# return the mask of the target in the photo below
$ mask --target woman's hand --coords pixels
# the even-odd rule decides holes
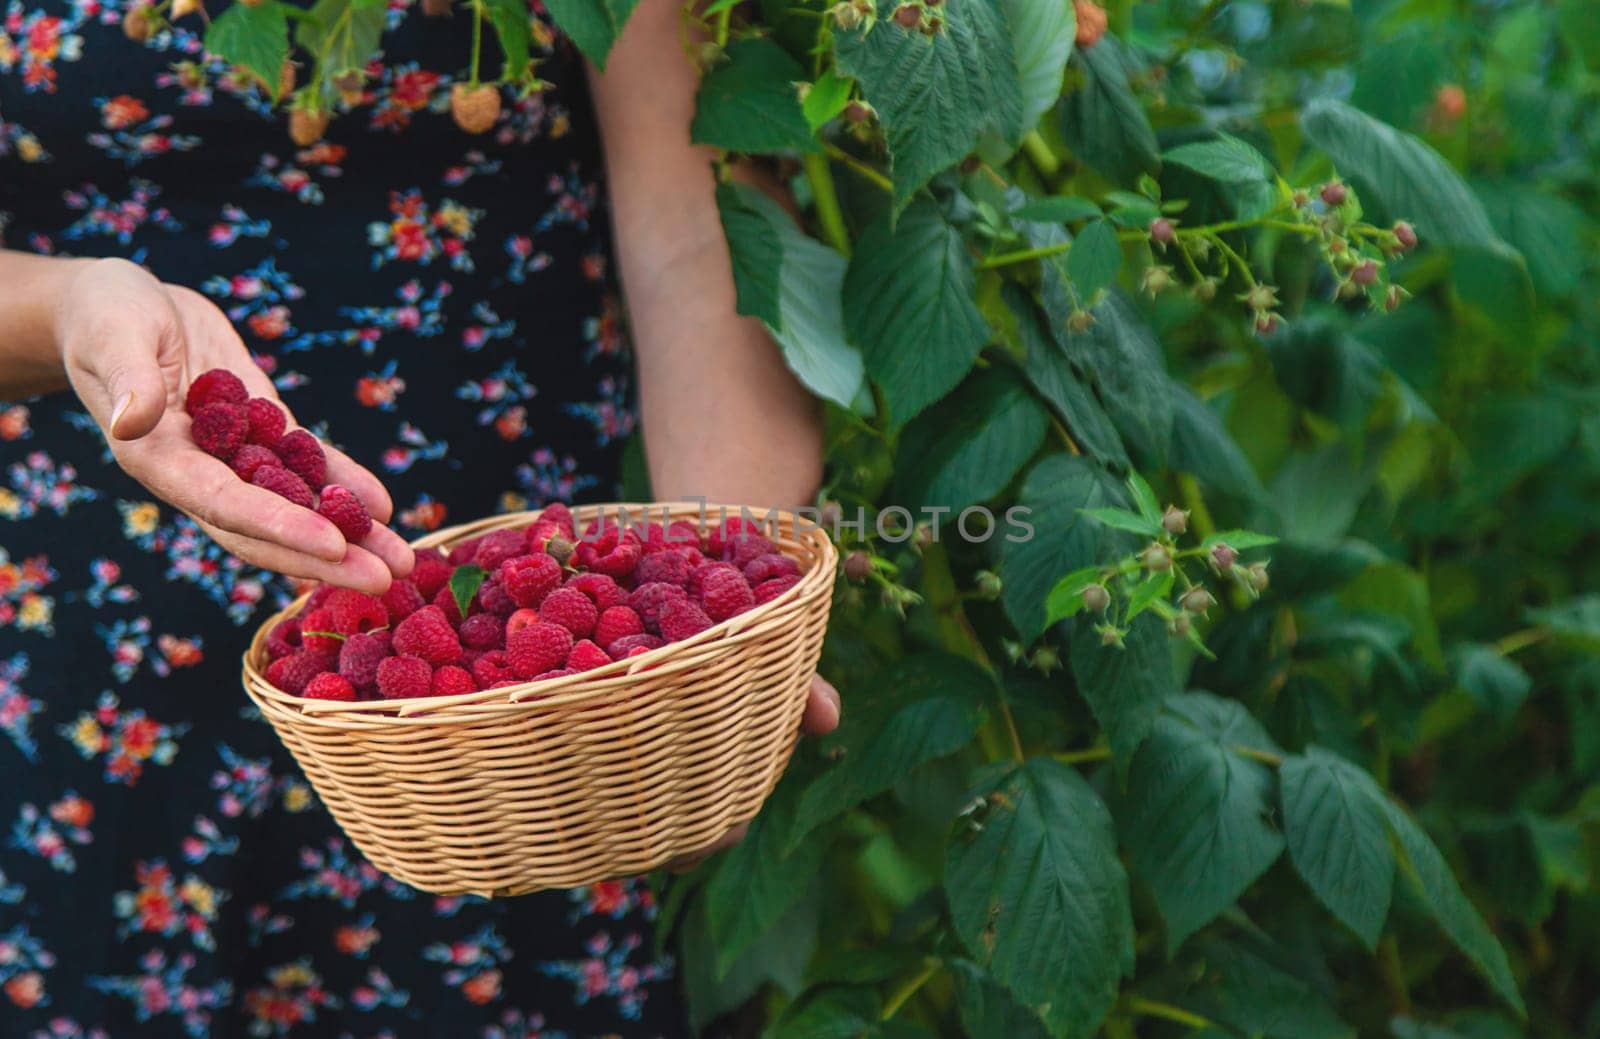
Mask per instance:
[[[123,260],[100,260],[80,265],[67,281],[53,314],[55,337],[70,385],[99,425],[118,464],[156,496],[187,514],[223,547],[248,563],[288,576],[320,580],[380,595],[394,578],[411,572],[413,552],[398,535],[384,526],[392,513],[392,501],[376,477],[327,444],[328,481],[346,486],[360,497],[376,522],[360,545],[348,545],[336,527],[322,516],[239,479],[227,464],[202,452],[193,442],[183,404],[189,382],[206,369],[225,368],[239,376],[252,394],[279,402],[274,386],[254,362],[226,316],[206,298],[191,290],[160,282],[143,268]]]

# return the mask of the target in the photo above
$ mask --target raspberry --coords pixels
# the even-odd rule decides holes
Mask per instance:
[[[615,659],[622,659],[640,652],[646,652],[660,647],[665,644],[663,639],[658,636],[649,634],[627,635],[616,640],[606,647],[609,654]]]
[[[635,572],[635,578],[641,584],[656,582],[662,582],[682,587],[686,584],[693,567],[686,555],[672,551],[662,551],[644,556],[640,561]]]
[[[626,603],[629,595],[609,576],[604,574],[585,573],[574,576],[566,583],[565,587],[582,592],[592,600],[600,611]]]
[[[571,541],[575,536],[574,518],[568,506],[560,502],[554,502],[545,506],[539,515],[539,521],[554,522]]]
[[[466,83],[457,83],[452,86],[449,97],[450,108],[454,121],[460,129],[469,134],[483,134],[493,127],[501,114],[501,97],[498,85],[485,84],[473,85]]]
[[[716,558],[724,558],[728,542],[741,535],[761,535],[764,529],[756,522],[738,516],[725,519],[721,525],[708,532],[705,541],[706,553]]]
[[[306,686],[300,695],[307,698],[337,701],[354,701],[357,697],[356,691],[349,681],[334,672],[323,672],[316,675]]]
[[[562,573],[559,565],[548,555],[520,555],[501,561],[497,574],[500,584],[516,605],[523,607],[537,607],[547,595],[560,585]]]
[[[599,614],[594,603],[580,591],[564,588],[550,593],[539,606],[540,621],[561,625],[578,638],[583,638],[593,632]]]
[[[504,635],[507,640],[512,634],[540,621],[538,610],[533,608],[521,608],[512,613],[505,621]]]
[[[767,580],[778,577],[791,576],[800,577],[800,568],[794,560],[780,554],[772,553],[755,558],[743,567],[744,578],[754,587]]]
[[[488,651],[464,648],[461,656],[456,665],[470,672],[476,662]]]
[[[392,582],[390,587],[380,599],[387,610],[390,624],[396,624],[427,604],[427,600],[412,579],[400,579]]]
[[[587,524],[582,532],[580,550],[584,544],[591,549],[596,557],[607,554],[616,547],[621,538],[622,530],[614,520],[607,520],[596,519]]]
[[[350,589],[338,588],[327,598],[327,608],[332,615],[335,630],[347,635],[387,626],[389,622],[388,610],[382,600],[370,595]]]
[[[540,622],[529,626],[509,637],[506,652],[507,661],[516,677],[526,679],[562,665],[573,645],[572,635],[567,629],[555,624]]]
[[[390,631],[380,630],[371,633],[350,635],[345,641],[338,655],[338,673],[357,689],[369,689],[375,686],[377,679],[377,671],[382,661],[392,655]]]
[[[428,696],[430,692],[433,672],[427,661],[415,656],[402,655],[388,657],[379,664],[376,677],[378,693],[385,699],[396,699]]]
[[[309,509],[314,508],[314,498],[308,485],[298,476],[286,469],[276,465],[272,466],[263,465],[254,471],[250,482],[254,485],[275,493],[296,505]]]
[[[612,660],[608,654],[592,641],[586,639],[577,642],[567,657],[566,667],[575,672],[587,671],[610,664]]]
[[[242,408],[238,405],[218,403],[203,406],[194,414],[191,427],[191,435],[197,445],[206,453],[225,461],[230,460],[244,443],[248,428],[248,421]]]
[[[270,660],[276,660],[295,652],[301,647],[301,622],[299,617],[291,617],[278,622],[268,633],[265,644]]]
[[[244,403],[248,424],[247,443],[264,446],[270,448],[277,444],[284,434],[288,422],[283,410],[273,402],[264,398],[251,398]]]
[[[771,578],[756,585],[753,589],[754,602],[759,605],[771,601],[799,583],[800,578],[796,574]]]
[[[558,669],[553,669],[534,676],[530,681],[541,681],[571,676],[580,672],[566,666]]]
[[[433,673],[430,686],[430,696],[443,696],[474,692],[478,689],[477,683],[468,671],[458,666],[450,665],[438,669]]]
[[[777,554],[778,550],[771,540],[761,535],[741,535],[730,540],[726,549],[726,559],[741,570],[749,563],[764,555]]]
[[[742,573],[735,571],[716,571],[706,575],[702,583],[701,601],[707,615],[714,621],[722,621],[750,609],[754,604],[753,594]]]
[[[463,619],[451,588],[447,584],[439,589],[432,599],[432,605],[442,611],[445,617],[452,626],[460,624]]]
[[[610,647],[617,639],[632,635],[642,634],[644,630],[643,621],[634,610],[626,606],[616,606],[608,609],[601,613],[593,631],[594,641],[609,651]]]
[[[566,531],[554,521],[539,519],[527,528],[525,535],[525,550],[530,553],[548,552],[547,546],[552,539],[559,538],[564,541],[570,541]]]
[[[340,650],[343,640],[336,624],[331,610],[326,607],[320,607],[303,615],[301,622],[301,642],[302,648],[324,654],[337,654]]]
[[[228,463],[241,480],[250,481],[256,471],[263,467],[279,467],[280,463],[275,453],[268,448],[257,444],[246,443],[238,449]]]
[[[507,529],[494,531],[484,536],[479,542],[473,562],[491,574],[503,561],[522,554],[525,548],[525,534],[520,530]]]
[[[712,621],[700,607],[686,598],[672,599],[661,607],[659,621],[659,625],[663,638],[670,642],[687,639],[712,627]]]
[[[481,538],[473,538],[456,545],[450,549],[446,560],[451,567],[457,567],[474,562],[474,558]]]
[[[641,585],[629,595],[627,603],[641,618],[647,630],[659,631],[659,613],[667,602],[687,598],[685,591],[674,585],[657,582]]]
[[[459,626],[459,637],[464,647],[476,650],[490,650],[502,645],[507,628],[505,622],[492,613],[480,613],[464,619]]]
[[[396,654],[417,656],[436,666],[455,663],[461,656],[462,648],[458,635],[442,611],[435,606],[429,606],[417,611],[403,621],[395,628],[392,644]]]
[[[725,562],[709,562],[695,569],[691,574],[686,584],[685,589],[691,597],[697,597],[701,595],[704,582],[709,574],[721,571],[740,573],[739,569],[731,563]]]
[[[633,573],[641,557],[641,549],[639,543],[630,536],[619,542],[617,546],[608,553],[598,556],[590,565],[591,571],[617,578],[623,578]]]
[[[373,522],[365,506],[357,496],[342,485],[330,484],[322,488],[316,511],[335,525],[349,542],[359,542],[370,532]]]
[[[476,600],[482,611],[489,613],[501,618],[507,617],[516,611],[518,605],[507,593],[500,582],[491,578],[481,585],[477,594]]]
[[[334,585],[318,584],[309,597],[302,612],[313,610],[325,605],[327,601],[337,589]]]
[[[303,429],[297,429],[284,435],[274,447],[285,468],[296,474],[309,486],[323,486],[326,474],[326,456],[315,436]]]
[[[436,555],[426,555],[419,551],[416,555],[416,563],[410,578],[425,599],[430,599],[449,582],[452,571],[451,565]]]
[[[284,692],[299,696],[308,683],[317,675],[328,670],[332,659],[326,654],[310,649],[306,649],[272,662],[268,667],[265,676],[270,683]]]
[[[248,391],[240,378],[227,369],[211,369],[196,377],[191,383],[186,394],[185,411],[192,416],[204,406],[219,403],[242,405],[249,399]]]
[[[506,680],[516,681],[516,677],[510,666],[508,654],[503,650],[496,649],[486,652],[471,664],[471,672],[480,689],[489,689]]]

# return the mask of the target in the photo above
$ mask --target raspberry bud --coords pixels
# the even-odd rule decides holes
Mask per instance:
[[[1077,309],[1070,314],[1067,323],[1068,330],[1075,334],[1082,334],[1088,331],[1095,323],[1095,317],[1087,310]]]
[[[1140,289],[1153,297],[1171,288],[1174,283],[1173,271],[1170,267],[1163,265],[1152,265],[1144,270],[1141,277]]]
[[[1387,311],[1391,312],[1397,309],[1401,304],[1406,295],[1405,291],[1400,286],[1391,284],[1386,293],[1384,302],[1384,306]]]
[[[1158,217],[1150,223],[1148,231],[1150,239],[1158,244],[1165,245],[1172,243],[1175,239],[1175,229],[1171,221],[1164,217]]]
[[[1378,278],[1378,266],[1374,260],[1368,259],[1358,265],[1351,274],[1351,279],[1354,284],[1365,287],[1374,284]]]
[[[1403,252],[1408,252],[1416,248],[1418,244],[1418,237],[1415,230],[1411,224],[1401,221],[1394,224],[1393,231],[1397,247]]]
[[[1329,207],[1336,208],[1344,204],[1347,198],[1348,193],[1344,183],[1333,181],[1323,186],[1320,193],[1321,200]]]
[[[1292,199],[1293,204],[1296,209],[1303,209],[1309,205],[1310,199],[1309,193],[1303,189],[1298,189],[1293,192]]]
[[[1172,568],[1172,557],[1166,546],[1157,542],[1153,542],[1142,551],[1140,558],[1141,565],[1153,573],[1166,572]]]
[[[1210,302],[1215,299],[1218,289],[1218,284],[1215,278],[1208,276],[1203,278],[1193,286],[1193,292],[1196,298],[1202,302]]]
[[[1215,600],[1207,589],[1197,586],[1187,591],[1180,599],[1180,605],[1184,610],[1198,614],[1204,614],[1215,604]]]
[[[1282,321],[1278,315],[1270,313],[1262,313],[1256,317],[1255,326],[1257,333],[1263,336],[1268,336],[1277,331]]]
[[[1060,657],[1057,650],[1049,646],[1041,645],[1032,655],[1030,662],[1032,668],[1047,676],[1060,666]]]
[[[1260,312],[1270,311],[1278,305],[1279,301],[1275,287],[1264,284],[1257,284],[1240,297],[1250,309]]]
[[[1113,625],[1106,624],[1097,626],[1096,630],[1099,634],[1102,645],[1122,648],[1124,632]]]
[[[937,533],[930,524],[922,523],[916,527],[913,539],[917,548],[925,550],[937,541]]]
[[[1089,609],[1096,612],[1103,612],[1109,607],[1111,599],[1109,591],[1102,585],[1096,584],[1085,588],[1082,593],[1084,605]]]
[[[1179,509],[1173,505],[1169,505],[1163,514],[1161,522],[1163,529],[1171,535],[1183,535],[1187,530],[1189,511]]]
[[[862,17],[852,4],[846,2],[837,4],[829,9],[829,14],[838,28],[849,31],[857,28],[861,23]]]
[[[1270,582],[1266,563],[1259,562],[1250,565],[1246,572],[1248,582],[1251,588],[1258,594],[1265,591],[1269,586]]]
[[[1179,613],[1169,621],[1167,626],[1170,634],[1177,636],[1186,636],[1192,628],[1192,622],[1189,613]]]
[[[1000,578],[991,571],[985,570],[978,572],[975,576],[975,589],[980,598],[991,600],[998,598],[1002,590],[1002,583]]]
[[[837,501],[830,500],[825,502],[820,506],[818,514],[818,524],[829,531],[836,529],[842,519],[842,508]]]
[[[923,13],[919,5],[904,2],[893,11],[892,18],[895,23],[902,28],[907,30],[919,28],[921,24]]]
[[[943,30],[944,26],[944,20],[941,16],[935,15],[929,15],[922,24],[921,30],[924,35],[929,36],[935,36]]]
[[[852,552],[846,557],[843,567],[846,578],[852,582],[859,583],[865,580],[872,570],[872,562],[870,557],[865,551],[857,550]]]
[[[1219,542],[1212,547],[1210,559],[1213,566],[1217,571],[1225,573],[1231,569],[1237,560],[1237,553],[1235,549],[1224,543]]]

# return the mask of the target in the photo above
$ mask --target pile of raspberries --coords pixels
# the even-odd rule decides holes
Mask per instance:
[[[698,526],[687,521],[622,527],[613,520],[591,522],[578,538],[570,510],[558,503],[548,506],[528,528],[501,529],[464,542],[444,554],[435,548],[417,551],[415,570],[379,598],[349,589],[318,587],[298,614],[276,624],[267,635],[267,680],[284,692],[316,699],[347,701],[442,696],[511,686],[577,674],[687,638],[782,594],[801,580],[799,566],[747,520],[729,519],[702,538]],[[456,598],[478,582],[463,615]]]
[[[240,377],[224,369],[212,369],[199,375],[188,388],[185,404],[194,441],[203,451],[229,464],[240,478],[275,493],[295,504],[319,513],[333,523],[349,542],[358,542],[370,532],[373,520],[357,495],[337,483],[324,485],[327,458],[316,436],[301,428],[286,433],[287,415],[271,400],[250,397]]]

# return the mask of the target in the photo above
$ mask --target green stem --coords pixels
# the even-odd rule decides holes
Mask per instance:
[[[814,153],[807,153],[803,159],[803,167],[811,186],[818,217],[824,237],[834,248],[847,257],[851,255],[851,245],[838,200],[836,190],[827,157]]]
[[[1063,764],[1074,765],[1097,762],[1107,760],[1112,756],[1109,746],[1100,745],[1076,751],[1060,752],[1051,755],[1052,759]]]
[[[1411,1001],[1401,961],[1396,938],[1389,934],[1380,941],[1377,952],[1377,962],[1383,986],[1388,996],[1392,1013],[1397,1016],[1408,1016],[1411,1011]]]
[[[294,21],[310,23],[315,23],[319,20],[308,11],[285,3],[279,5],[285,16]]]
[[[478,86],[481,51],[482,25],[484,16],[482,0],[473,0],[472,4],[473,18],[473,31],[471,52],[470,85],[474,87]]]
[[[1228,748],[1234,753],[1246,758],[1257,761],[1272,767],[1280,767],[1283,763],[1283,757],[1275,753],[1241,745],[1235,745]]]
[[[732,7],[726,7],[717,13],[716,42],[719,48],[726,48],[728,39]]]
[[[1045,181],[1053,183],[1060,170],[1061,165],[1060,161],[1040,134],[1035,130],[1029,132],[1023,139],[1021,148]]]
[[[1493,649],[1502,656],[1508,656],[1530,646],[1540,643],[1550,636],[1548,630],[1540,628],[1528,628],[1507,635],[1495,642]]]
[[[1022,746],[1018,729],[1009,706],[1002,697],[998,701],[1001,715],[1007,732],[1015,760],[1021,762],[1025,760],[1025,754]]]
[[[1197,1030],[1214,1028],[1215,1024],[1209,1019],[1174,1005],[1137,996],[1130,996],[1127,1001],[1127,1009],[1132,1013],[1166,1020]]]
[[[1071,454],[1081,456],[1082,450],[1063,424],[1052,414],[1049,418],[1054,431]]]
[[[824,145],[827,155],[845,165],[862,177],[886,191],[893,193],[893,182],[876,169],[835,145]]]
[[[892,993],[880,1014],[880,1020],[887,1021],[894,1017],[904,1005],[938,970],[942,964],[940,960],[929,958],[919,973],[905,982]]]

